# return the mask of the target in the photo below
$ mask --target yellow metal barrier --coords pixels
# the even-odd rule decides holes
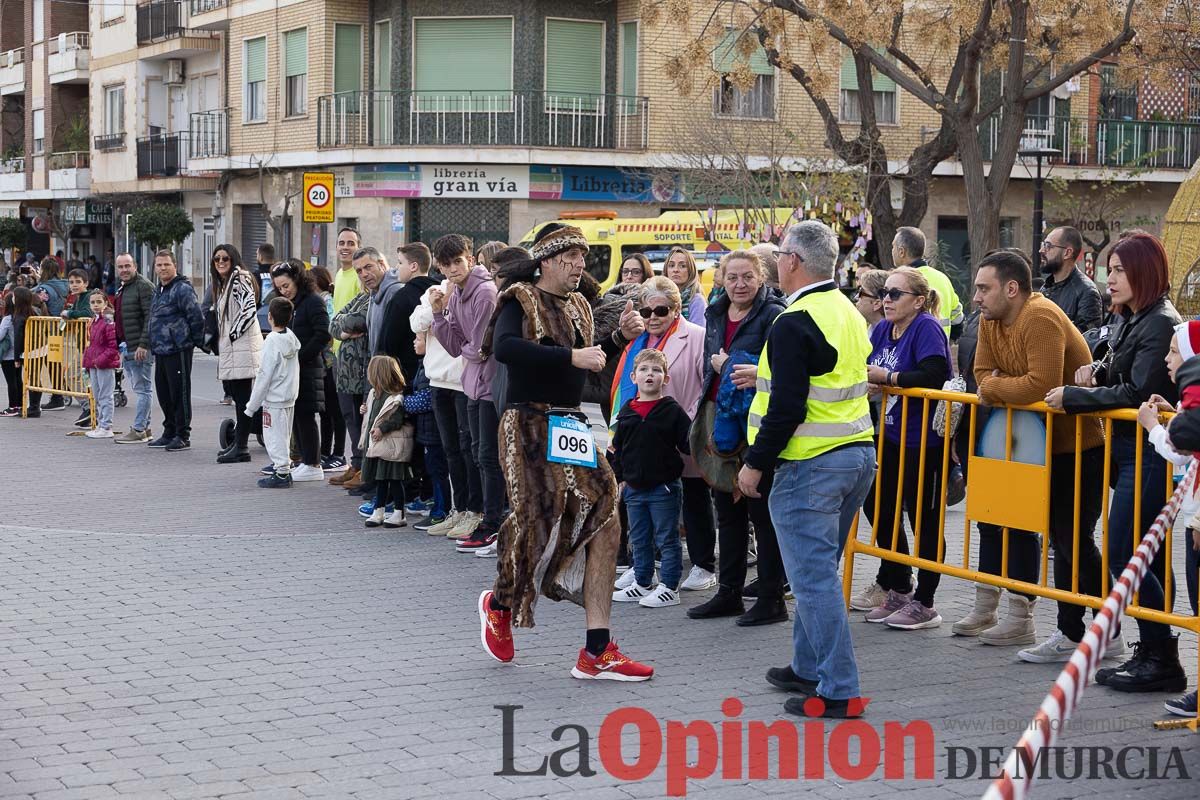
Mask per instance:
[[[22,415],[27,417],[30,391],[82,398],[89,401],[91,428],[96,425],[96,408],[83,364],[83,354],[89,342],[91,319],[65,320],[53,317],[31,317],[26,321],[25,344],[25,357],[23,363],[23,380]]]
[[[1004,460],[977,455],[977,410],[983,404],[977,395],[936,390],[883,387],[885,408],[889,394],[902,404],[900,431],[907,432],[909,413],[920,413],[922,421],[916,497],[923,496],[931,419],[935,405],[943,402],[949,419],[952,401],[966,406],[961,424],[969,426],[970,456],[967,466],[967,495],[961,564],[945,563],[946,486],[952,440],[941,451],[942,483],[940,488],[937,562],[897,551],[902,528],[906,435],[900,437],[893,523],[888,547],[879,542],[879,524],[882,499],[887,483],[877,480],[870,541],[860,541],[855,527],[846,543],[843,588],[847,604],[852,592],[854,558],[858,555],[869,555],[898,564],[1059,601],[1097,609],[1103,605],[1112,581],[1108,554],[1112,427],[1114,420],[1137,425],[1135,408],[1067,416],[1041,403],[1028,406],[993,407],[992,412],[1006,414]],[[1100,595],[1080,593],[1078,567],[1081,536],[1093,536],[1093,531],[1081,531],[1079,503],[1074,504],[1071,589],[1051,587],[1048,565],[1050,545],[1050,476],[1054,423],[1075,425],[1074,497],[1078,498],[1081,487],[1084,419],[1101,418],[1104,429],[1104,459],[1100,550],[1102,567]],[[1174,530],[1168,529],[1159,557],[1165,559],[1164,608],[1142,607],[1135,594],[1126,613],[1133,617],[1186,629],[1200,635],[1200,616],[1173,613],[1171,565]],[[1043,465],[1013,461],[1013,412],[1028,411],[1042,415],[1047,433]],[[1040,577],[1037,584],[1008,577],[1009,529],[1041,533]],[[994,575],[971,567],[972,522],[990,523],[1002,528],[1000,575]],[[1142,493],[1134,492],[1132,556],[1146,531],[1140,530]],[[1135,447],[1135,485],[1140,487],[1144,454],[1143,436],[1137,436]],[[912,554],[920,554],[922,504],[918,503],[914,521]],[[1168,464],[1165,496],[1170,498],[1173,488],[1173,469]],[[881,419],[876,450],[882,455],[884,433]],[[1197,720],[1184,723],[1196,731]],[[919,412],[909,407],[919,401]],[[1161,458],[1151,450],[1148,458]],[[1200,655],[1196,674],[1200,675]]]

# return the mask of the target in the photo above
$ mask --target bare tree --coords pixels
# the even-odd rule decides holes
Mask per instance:
[[[272,232],[272,239],[278,253],[288,252],[287,244],[284,240],[287,232],[287,223],[291,217],[293,203],[302,191],[301,180],[295,171],[280,171],[268,166],[262,159],[257,159],[260,203],[264,217]]]

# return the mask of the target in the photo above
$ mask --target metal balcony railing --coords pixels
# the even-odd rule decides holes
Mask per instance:
[[[53,153],[46,158],[49,170],[82,169],[90,169],[90,151],[65,151]]]
[[[189,133],[185,131],[166,134],[158,134],[136,139],[138,177],[176,177],[186,168]]]
[[[48,54],[52,55],[57,53],[75,50],[88,50],[90,46],[90,34],[86,32],[72,32],[68,33],[61,33],[48,41]]]
[[[179,36],[184,32],[182,0],[151,0],[137,7],[137,38],[139,44],[147,44],[166,39]]]
[[[125,132],[118,132],[116,133],[98,135],[94,137],[94,148],[99,151],[104,151],[124,149],[125,145]]]
[[[190,114],[189,149],[189,158],[194,159],[216,157],[229,155],[228,108],[210,111],[198,112]]]
[[[1190,169],[1200,156],[1200,123],[1147,120],[1112,119],[1098,117],[1026,115],[1022,132],[1021,147],[1052,147],[1061,152],[1051,163],[1088,167],[1172,169]],[[996,148],[1001,129],[1001,120],[993,116],[979,129],[984,159],[990,160]]]
[[[229,5],[228,0],[190,0],[190,12],[193,16],[220,9]]]
[[[587,149],[644,150],[648,142],[648,97],[602,94],[566,94],[535,91],[492,92],[375,92],[364,91],[325,95],[318,98],[318,148],[378,146],[514,146]]]

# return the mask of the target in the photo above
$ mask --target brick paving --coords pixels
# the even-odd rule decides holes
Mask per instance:
[[[665,796],[665,760],[641,781],[618,781],[602,768],[597,739],[604,716],[620,707],[642,707],[661,720],[722,722],[721,701],[734,696],[744,703],[740,721],[779,721],[783,696],[761,680],[766,667],[788,662],[789,630],[784,626],[740,630],[729,621],[687,621],[683,609],[614,608],[614,630],[624,650],[655,665],[658,677],[645,684],[582,683],[567,674],[581,639],[582,614],[575,608],[543,601],[537,630],[517,632],[517,666],[496,665],[480,650],[474,600],[493,577],[495,561],[455,554],[446,542],[415,531],[367,532],[342,492],[307,483],[289,492],[262,492],[252,484],[264,453],[254,446],[255,465],[215,465],[217,423],[224,415],[212,359],[197,359],[193,450],[175,454],[66,436],[72,412],[45,413],[39,421],[0,420],[6,501],[0,519],[0,798],[406,798],[636,798]],[[1057,674],[1058,666],[1017,664],[1013,652],[950,636],[949,623],[964,613],[974,592],[967,583],[946,578],[937,597],[946,625],[933,631],[905,633],[859,623],[852,625],[871,722],[929,720],[936,736],[934,780],[885,779],[882,767],[868,779],[757,780],[709,778],[688,783],[688,796],[738,798],[811,792],[816,798],[979,797],[986,781],[947,778],[947,746],[1009,748]],[[1091,687],[1062,744],[1119,747],[1131,744],[1172,748],[1189,776],[1200,776],[1200,739],[1188,732],[1153,732],[1149,722],[1162,716],[1162,695],[1125,695]],[[503,760],[499,705],[516,705],[514,766],[530,772],[547,756],[578,741],[576,732],[554,742],[550,732],[564,723],[583,726],[590,734],[590,776],[497,775]],[[1040,798],[1108,797],[1193,798],[1194,780],[1081,779],[1041,781],[1033,796]],[[1187,633],[1180,642],[1194,687],[1197,641]],[[1052,605],[1038,603],[1039,632],[1053,629]],[[873,563],[859,559],[855,585],[871,578]],[[961,515],[951,510],[947,530],[961,530]],[[127,407],[116,412],[118,429],[133,417]],[[699,602],[709,593],[685,593],[685,606]],[[636,758],[627,732],[625,758]],[[576,751],[562,759],[573,770]]]

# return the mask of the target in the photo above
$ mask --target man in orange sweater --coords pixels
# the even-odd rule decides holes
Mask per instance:
[[[1056,304],[1032,290],[1032,266],[1023,253],[1008,249],[991,252],[980,262],[975,283],[975,298],[981,313],[974,371],[981,399],[991,405],[1027,405],[1041,401],[1050,389],[1073,382],[1076,369],[1091,362],[1090,350],[1079,331]],[[1056,587],[1070,591],[1072,581],[1074,507],[1067,499],[1073,496],[1076,453],[1076,419],[1055,418],[1052,437],[1050,534],[1054,550],[1054,578]],[[1082,438],[1080,495],[1077,499],[1080,520],[1079,591],[1097,597],[1101,592],[1102,559],[1091,535],[1102,511],[1104,453],[1102,428],[1096,418],[1080,418]],[[977,635],[986,644],[1034,644],[1035,638],[1032,615],[1034,596],[1010,592],[1009,616],[997,624],[1000,589],[979,585],[974,611],[953,627],[957,635]],[[1020,659],[1037,663],[1067,661],[1085,632],[1083,606],[1058,603],[1058,630],[1040,645],[1019,651]],[[1039,576],[1040,548],[1037,536],[1031,532],[1010,530],[1008,577],[1036,584]],[[980,569],[991,574],[1000,573],[1002,532],[998,526],[980,523]]]

